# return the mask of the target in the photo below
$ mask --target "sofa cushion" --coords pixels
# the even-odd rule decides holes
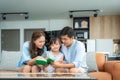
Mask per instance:
[[[96,60],[99,71],[104,71],[104,66],[106,59],[105,54],[102,53],[104,52],[96,52]]]
[[[88,66],[88,72],[98,71],[98,68],[96,62],[96,53],[94,52],[87,52],[86,57],[86,62]]]
[[[90,75],[98,80],[112,80],[112,75],[110,73],[106,72],[91,72]]]
[[[20,57],[20,51],[2,51],[1,58],[0,66],[0,70],[16,70],[16,68],[18,61]]]

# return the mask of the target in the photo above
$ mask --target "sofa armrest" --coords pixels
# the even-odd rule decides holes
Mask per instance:
[[[20,55],[20,51],[2,51],[1,58],[0,66],[0,70],[17,70],[17,66],[21,53]]]
[[[109,72],[112,76],[113,80],[119,80],[120,78],[119,74],[120,76],[120,61],[106,61],[104,65],[104,70],[105,72]]]

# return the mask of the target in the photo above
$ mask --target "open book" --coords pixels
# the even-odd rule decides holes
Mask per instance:
[[[55,61],[54,60],[50,58],[45,59],[47,60],[39,59],[37,59],[36,62],[37,65],[46,65],[51,63]]]

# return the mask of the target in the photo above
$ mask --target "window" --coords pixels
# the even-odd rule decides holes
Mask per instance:
[[[1,50],[12,51],[19,51],[20,49],[20,30],[18,29],[8,29],[10,30],[6,29],[2,29],[1,32]]]

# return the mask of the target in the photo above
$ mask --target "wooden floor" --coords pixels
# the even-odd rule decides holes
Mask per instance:
[[[15,70],[0,70],[0,73],[19,73]]]

